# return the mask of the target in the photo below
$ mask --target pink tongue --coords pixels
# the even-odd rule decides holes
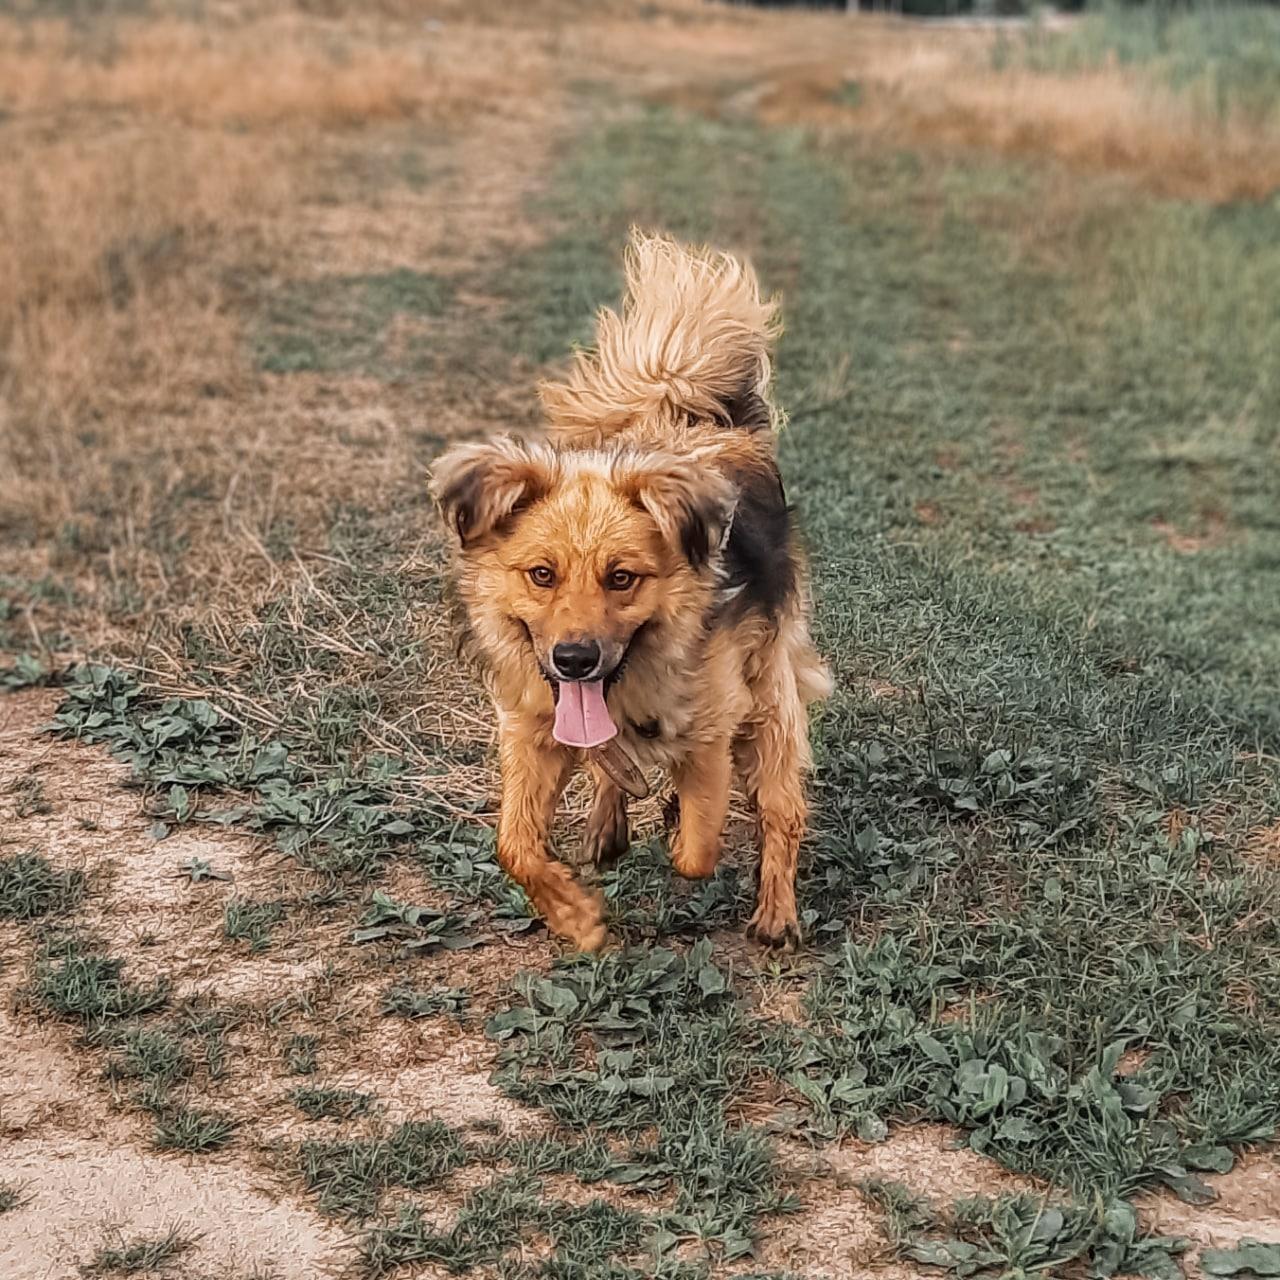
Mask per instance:
[[[604,698],[603,681],[598,680],[587,682],[561,682],[555,710],[554,738],[563,745],[586,748],[598,746],[616,735],[617,729],[610,715]]]

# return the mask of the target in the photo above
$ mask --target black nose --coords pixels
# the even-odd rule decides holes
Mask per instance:
[[[601,650],[599,644],[593,640],[583,642],[568,642],[557,644],[552,650],[552,660],[557,673],[566,679],[575,680],[586,678],[596,670],[601,660]]]

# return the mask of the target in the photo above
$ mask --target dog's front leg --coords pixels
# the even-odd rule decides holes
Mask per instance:
[[[728,737],[697,744],[674,771],[674,782],[678,801],[679,819],[677,832],[671,846],[672,864],[681,875],[692,878],[704,878],[713,874],[719,859],[723,831],[728,811],[732,773],[732,757]]]
[[[592,773],[595,784],[595,798],[584,830],[583,850],[588,859],[597,864],[611,864],[627,852],[629,845],[629,828],[626,804],[626,794],[601,769],[593,768]]]
[[[540,744],[512,725],[503,729],[500,745],[502,792],[498,837],[498,859],[506,871],[521,885],[552,931],[572,941],[583,951],[597,950],[606,936],[601,897],[588,893],[577,881],[568,867],[548,855],[547,843],[558,799],[573,769],[573,753],[562,748]]]

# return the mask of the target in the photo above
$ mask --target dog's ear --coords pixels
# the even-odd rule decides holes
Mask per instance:
[[[456,533],[465,550],[517,513],[546,495],[554,483],[556,468],[555,454],[545,446],[527,444],[515,437],[500,437],[488,442],[457,445],[440,457],[432,469],[430,487],[445,520]]]
[[[623,455],[614,464],[613,477],[616,487],[652,517],[664,539],[681,553],[696,571],[705,568],[718,551],[732,519],[736,498],[736,489],[724,476],[708,466],[667,454],[655,453],[651,455]]]

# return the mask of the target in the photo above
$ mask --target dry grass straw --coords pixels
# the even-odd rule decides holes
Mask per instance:
[[[870,138],[937,150],[982,149],[1037,159],[1051,158],[1085,171],[1123,174],[1162,194],[1215,201],[1265,198],[1280,187],[1280,118],[1233,107],[1222,110],[1161,83],[1141,64],[1067,73],[996,67],[994,54],[1000,31],[952,26],[932,27],[870,15],[720,10],[698,22],[603,21],[574,30],[571,40],[582,56],[594,57],[630,77],[649,95],[707,115],[751,114],[774,125],[812,125],[830,133],[862,133]]]
[[[783,71],[764,87],[759,99],[760,117],[772,123],[812,122],[833,129],[853,129],[938,149],[979,148],[1017,156],[1055,159],[1082,170],[1125,174],[1161,194],[1218,202],[1265,198],[1280,187],[1280,123],[1242,110],[1210,113],[1191,96],[1154,83],[1140,68],[1114,66],[1068,74],[1017,69],[995,70],[991,64],[991,36],[983,32],[949,32],[946,38],[881,27],[874,39],[856,44],[847,63],[824,62]]]
[[[357,255],[371,238],[386,240],[392,266],[412,259],[439,225],[440,192],[398,194],[392,210],[363,206],[345,167],[362,131],[422,129],[422,143],[484,117],[516,119],[527,95],[545,97],[545,56],[538,41],[514,32],[469,27],[425,34],[354,13],[340,25],[278,12],[257,19],[199,24],[140,18],[80,23],[0,19],[0,123],[10,158],[0,190],[0,535],[7,545],[5,570],[26,577],[81,575],[90,560],[103,572],[80,582],[88,603],[75,632],[89,645],[122,639],[105,620],[181,599],[193,603],[192,575],[212,590],[198,593],[203,605],[271,587],[282,571],[264,545],[277,519],[300,532],[351,493],[386,494],[389,474],[404,474],[406,447],[393,418],[398,395],[383,388],[356,390],[343,407],[315,396],[314,379],[264,380],[254,367],[247,338],[253,295],[264,279],[369,269]],[[346,201],[340,236],[315,237],[337,182]],[[120,587],[113,605],[102,597],[104,580]]]
[[[0,99],[8,109],[22,112],[121,109],[192,124],[226,124],[254,128],[287,124],[326,128],[356,126],[379,120],[421,116],[438,121],[463,117],[478,104],[499,101],[516,87],[512,82],[514,46],[508,41],[470,57],[458,57],[452,42],[415,33],[418,38],[393,40],[391,31],[354,22],[339,28],[286,16],[235,27],[162,21],[137,22],[111,27],[93,37],[66,23],[0,24]]]

